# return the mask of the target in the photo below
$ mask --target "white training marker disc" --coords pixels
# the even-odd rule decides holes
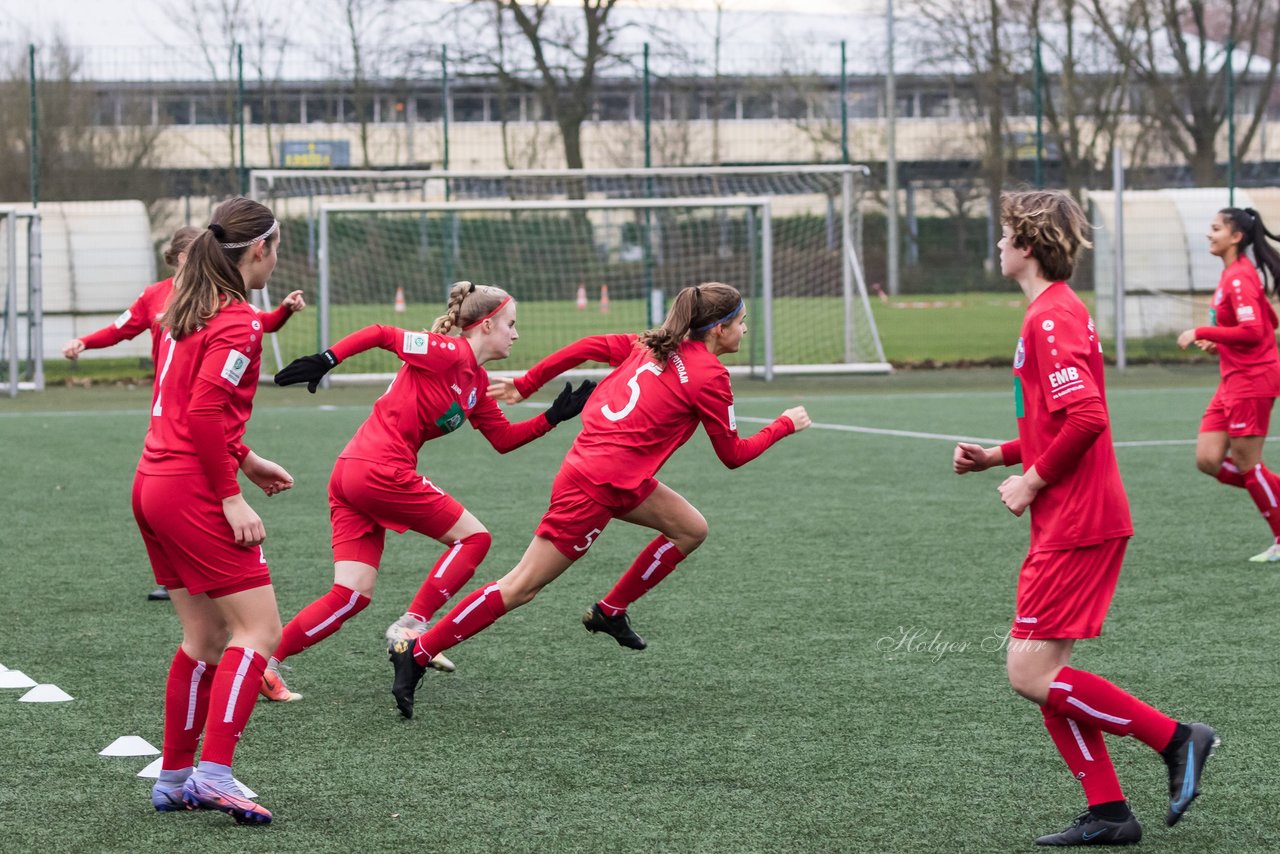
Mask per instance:
[[[18,700],[22,702],[28,702],[47,703],[72,701],[73,697],[55,685],[49,684],[39,684],[32,688]]]
[[[162,759],[157,758],[140,771],[136,776],[142,778],[157,779],[161,771]]]
[[[138,736],[121,736],[101,751],[98,755],[109,756],[147,756],[156,755],[161,752],[145,739]]]
[[[0,688],[6,688],[13,689],[34,687],[37,683],[21,671],[15,670],[8,670],[10,671],[0,672]]]

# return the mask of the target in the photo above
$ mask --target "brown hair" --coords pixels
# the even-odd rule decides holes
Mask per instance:
[[[681,342],[687,338],[691,340],[703,340],[714,325],[736,317],[743,300],[737,289],[722,283],[710,282],[682,289],[676,296],[662,325],[642,333],[639,337],[640,342],[650,349],[656,360],[664,361],[679,348]]]
[[[265,244],[269,246],[279,237],[278,231],[268,234],[274,228],[275,220],[271,211],[257,202],[243,197],[235,197],[220,204],[214,211],[209,227],[197,235],[187,249],[188,261],[178,273],[173,296],[165,311],[166,323],[174,339],[179,340],[197,329],[229,304],[247,300],[247,289],[238,267],[243,256],[265,237]],[[222,244],[247,244],[227,248]]]
[[[501,288],[491,285],[475,285],[468,281],[458,281],[451,287],[445,314],[435,319],[430,329],[432,333],[448,334],[456,328],[460,330],[494,311],[502,301],[510,298],[508,293]]]
[[[1066,280],[1073,274],[1079,250],[1092,246],[1088,236],[1091,227],[1084,212],[1069,194],[1061,191],[1036,190],[1003,193],[1001,197],[1001,223],[1011,229],[1013,245],[1022,249],[1028,249],[1039,264],[1043,275],[1052,281]]]
[[[192,226],[183,226],[175,231],[168,246],[162,255],[166,265],[175,270],[179,267],[179,255],[187,251],[190,245],[202,230]]]

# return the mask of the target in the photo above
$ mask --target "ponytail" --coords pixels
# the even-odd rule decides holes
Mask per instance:
[[[495,313],[512,298],[504,289],[491,285],[476,285],[468,281],[458,281],[450,289],[445,315],[438,316],[432,323],[430,332],[447,335],[455,329],[463,330]]]
[[[1274,297],[1280,276],[1280,253],[1266,240],[1280,241],[1280,237],[1267,230],[1259,213],[1254,208],[1245,208],[1244,212],[1249,216],[1251,231],[1245,231],[1245,239],[1241,243],[1241,252],[1248,245],[1253,245],[1255,265],[1260,271],[1265,293]]]
[[[278,224],[270,210],[256,202],[240,196],[221,203],[215,210],[208,228],[197,235],[187,248],[188,260],[176,277],[174,293],[165,311],[165,322],[175,340],[180,340],[201,327],[230,303],[247,301],[247,288],[238,266],[241,259],[256,243],[278,239]]]
[[[708,332],[717,325],[730,321],[740,313],[742,306],[742,297],[735,288],[717,281],[682,289],[676,296],[662,325],[642,333],[639,337],[640,342],[650,350],[656,360],[663,363],[676,351],[684,340],[704,340]]]
[[[175,231],[168,246],[162,255],[166,265],[175,270],[179,267],[179,256],[187,251],[194,239],[200,235],[201,230],[192,226],[183,226]]]

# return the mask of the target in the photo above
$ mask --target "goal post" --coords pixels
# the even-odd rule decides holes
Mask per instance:
[[[410,204],[332,203],[319,206],[317,232],[317,334],[322,346],[369,323],[379,322],[416,329],[427,328],[444,307],[449,288],[456,279],[495,284],[510,290],[520,305],[519,328],[524,340],[495,373],[523,371],[543,356],[583,336],[615,332],[633,333],[649,327],[681,286],[718,279],[742,291],[748,314],[748,335],[741,350],[725,359],[735,372],[771,379],[776,369],[773,239],[769,198],[714,198],[647,200],[475,201]],[[365,379],[392,374],[399,364],[392,354],[371,354],[361,358],[361,375],[345,374],[346,380]]]
[[[315,289],[319,263],[319,212],[326,206],[350,204],[385,205],[463,203],[650,201],[689,199],[767,199],[771,221],[773,294],[781,309],[770,318],[775,326],[767,340],[775,345],[809,336],[812,346],[808,352],[777,355],[776,372],[890,372],[865,290],[861,266],[862,202],[866,192],[867,167],[852,165],[694,168],[476,171],[403,170],[254,170],[249,177],[252,197],[271,206],[288,232],[272,287]],[[653,240],[628,240],[630,248],[643,254],[634,263],[673,274],[663,250],[666,220],[675,215],[670,208],[649,208],[647,229]],[[730,208],[720,208],[720,237],[705,229],[703,239],[717,250],[706,254],[701,264],[684,268],[685,279],[668,281],[661,296],[670,297],[674,288],[712,279],[720,243],[727,246]],[[419,211],[421,240],[434,252],[435,241],[476,240],[475,213],[459,214],[447,230],[437,233],[442,214]],[[649,309],[629,319],[628,332],[654,325],[660,294],[651,290]],[[617,300],[617,285],[610,285],[610,296]],[[496,243],[490,252],[509,251]],[[605,207],[590,215],[601,220]],[[519,290],[519,276],[508,281]],[[447,269],[432,272],[447,279]],[[790,310],[804,304],[806,312]],[[758,239],[752,250],[763,250]],[[764,367],[760,351],[757,369]]]
[[[10,397],[16,396],[20,390],[43,390],[45,385],[43,355],[43,272],[41,242],[41,218],[38,210],[28,207],[0,206],[0,264],[4,277],[4,296],[3,325],[0,329],[0,362],[3,366],[3,382]]]

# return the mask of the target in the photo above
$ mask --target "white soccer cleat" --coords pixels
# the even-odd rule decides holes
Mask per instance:
[[[442,654],[436,654],[428,663],[429,667],[441,672],[451,673],[455,672],[456,668],[453,662]]]
[[[422,621],[410,614],[405,613],[387,628],[385,636],[389,646],[393,645],[400,640],[412,641],[429,629],[429,623]]]
[[[1263,552],[1250,558],[1250,562],[1267,563],[1280,562],[1280,542],[1273,545]]]

